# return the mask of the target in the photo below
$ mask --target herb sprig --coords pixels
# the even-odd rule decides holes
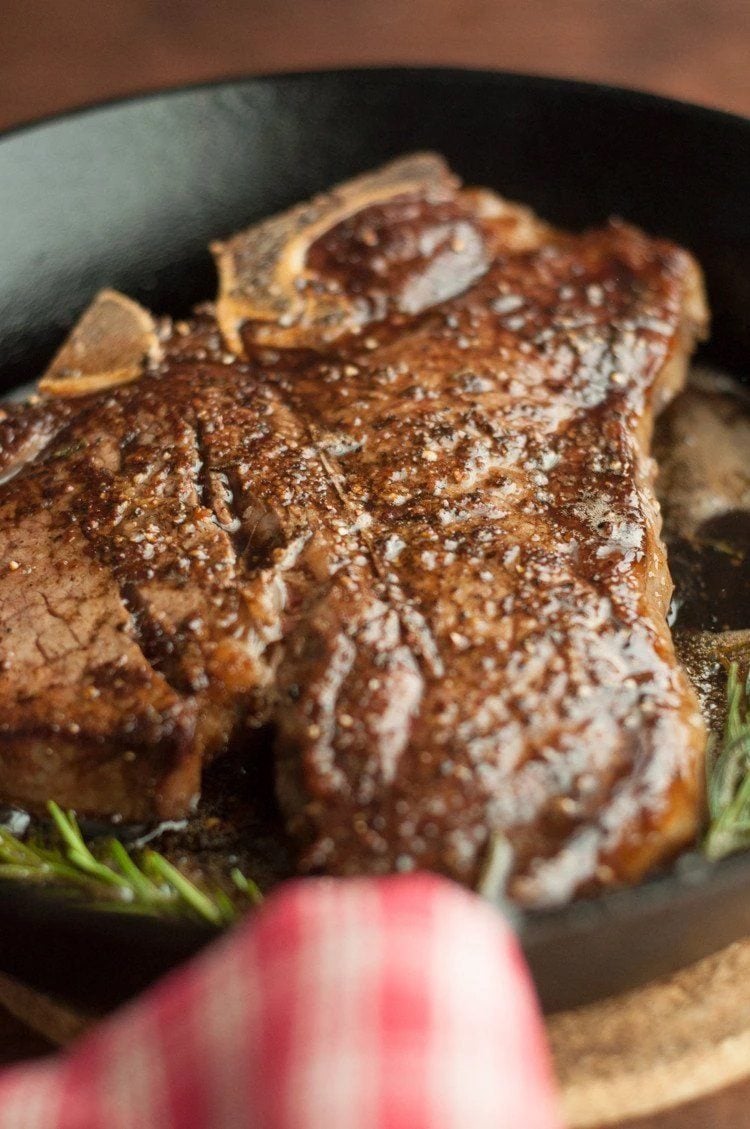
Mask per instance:
[[[133,855],[116,837],[102,839],[89,846],[85,841],[74,812],[63,812],[57,804],[51,802],[47,805],[58,841],[48,846],[35,839],[22,839],[0,826],[0,878],[21,880],[53,885],[81,895],[95,904],[112,909],[156,916],[185,917],[220,927],[233,923],[243,911],[224,890],[203,888],[190,880],[161,854],[149,847]],[[262,894],[256,884],[235,867],[229,876],[240,898],[255,906],[262,901]]]
[[[55,802],[49,802],[47,806],[59,842],[48,845],[34,839],[24,839],[0,825],[0,878],[52,885],[82,895],[95,905],[121,911],[158,916],[190,918],[220,928],[231,924],[242,914],[242,907],[223,890],[204,888],[189,879],[160,853],[148,847],[134,855],[116,838],[97,839],[92,847],[87,844],[73,811],[64,812]],[[741,678],[739,663],[733,660],[728,667],[726,720],[722,737],[707,757],[708,826],[703,843],[704,853],[713,861],[750,847],[750,672]],[[504,860],[503,842],[494,843],[480,885],[481,893],[494,899]],[[259,905],[264,898],[256,883],[234,867],[229,876],[236,893],[251,905]]]
[[[739,663],[732,661],[728,669],[727,694],[727,709],[723,735],[720,743],[707,757],[707,794],[709,823],[703,846],[707,856],[714,860],[750,847],[750,672],[744,679],[740,675]]]

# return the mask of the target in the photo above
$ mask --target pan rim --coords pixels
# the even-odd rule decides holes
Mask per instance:
[[[479,87],[489,84],[510,90],[549,91],[561,88],[573,95],[637,110],[657,109],[679,117],[739,129],[750,140],[750,116],[626,86],[508,70],[441,65],[394,65],[328,68],[231,74],[204,81],[156,89],[141,90],[109,99],[88,102],[15,124],[0,132],[0,159],[3,144],[18,137],[102,113],[172,101],[189,94],[205,94],[263,83],[299,84],[318,81],[355,81],[358,77],[371,76],[383,83],[419,80],[426,84],[449,85],[452,81],[473,82]],[[721,890],[750,890],[750,855],[743,854],[714,863],[703,860],[691,867],[677,864],[669,871],[652,876],[637,885],[603,893],[591,899],[574,902],[548,910],[518,911],[517,927],[527,953],[558,939],[561,944],[584,932],[599,928],[605,919],[618,922],[625,928],[628,921],[643,912],[643,906],[690,904],[699,889],[714,891],[718,897]],[[64,913],[65,899],[45,891],[44,902],[55,901]]]
[[[227,87],[281,80],[292,83],[321,79],[355,78],[360,75],[373,75],[383,79],[404,79],[416,76],[431,81],[469,78],[479,82],[497,82],[511,86],[545,89],[563,87],[570,92],[592,97],[612,97],[638,108],[658,107],[709,121],[722,121],[750,129],[750,115],[653,92],[633,86],[506,69],[478,68],[444,64],[411,64],[390,63],[337,68],[332,67],[228,73],[207,80],[161,87],[146,87],[109,98],[86,100],[50,113],[24,119],[0,130],[0,143],[15,136],[84,116],[137,104],[167,100],[181,95],[213,91]]]

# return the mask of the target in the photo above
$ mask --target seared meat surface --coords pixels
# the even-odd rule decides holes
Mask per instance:
[[[487,192],[462,190],[437,157],[416,155],[217,246],[221,286],[217,307],[162,333],[140,380],[77,396],[66,372],[63,396],[9,409],[0,426],[0,662],[0,794],[32,807],[50,796],[92,814],[138,819],[181,815],[198,797],[202,763],[230,749],[253,751],[260,726],[274,729],[278,796],[303,869],[345,874],[429,867],[473,884],[492,843],[506,858],[508,893],[524,905],[550,905],[610,883],[635,880],[695,835],[705,733],[693,692],[675,656],[665,616],[671,593],[649,453],[653,417],[683,383],[686,359],[706,323],[699,272],[687,253],[620,223],[580,235],[561,234]],[[133,373],[118,351],[118,373]]]

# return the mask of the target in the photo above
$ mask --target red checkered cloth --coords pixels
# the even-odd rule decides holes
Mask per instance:
[[[372,880],[307,880],[287,885],[251,920],[97,1028],[66,1053],[0,1074],[0,1129],[459,1129],[556,1129],[560,1126],[543,1032],[529,978],[514,937],[497,912],[477,898],[438,878],[419,875]]]

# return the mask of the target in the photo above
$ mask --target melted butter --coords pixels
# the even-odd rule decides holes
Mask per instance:
[[[699,371],[686,391],[675,401],[658,424],[654,447],[660,468],[657,488],[664,516],[663,536],[668,549],[669,564],[675,588],[670,621],[675,632],[693,631],[718,632],[750,628],[750,396],[740,383],[718,373]]]
[[[670,571],[675,586],[669,618],[677,651],[695,687],[710,730],[720,733],[724,720],[726,673],[718,657],[727,643],[734,651],[736,636],[728,634],[750,629],[750,394],[738,381],[718,372],[696,371],[687,390],[673,403],[656,426],[655,449],[660,468],[657,488],[664,516],[663,538],[667,546]]]

